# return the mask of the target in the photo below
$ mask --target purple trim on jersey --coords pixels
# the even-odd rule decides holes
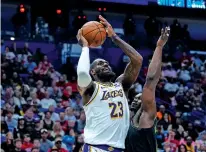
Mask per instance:
[[[95,147],[106,151],[115,152],[123,152],[124,150],[125,149],[116,148],[106,145],[92,145],[85,143],[83,147],[83,152],[90,152],[90,147],[89,146]]]

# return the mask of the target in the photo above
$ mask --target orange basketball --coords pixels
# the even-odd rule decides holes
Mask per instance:
[[[82,34],[88,42],[89,43],[89,47],[97,47],[103,44],[106,38],[106,31],[103,24],[100,23],[96,21],[92,21],[85,23],[82,28]]]

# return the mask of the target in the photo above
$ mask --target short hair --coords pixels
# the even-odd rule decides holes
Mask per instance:
[[[90,70],[92,70],[96,65],[96,60],[94,60],[90,65]]]
[[[14,145],[18,142],[20,141],[21,142],[23,141],[19,138],[18,138],[14,140]]]

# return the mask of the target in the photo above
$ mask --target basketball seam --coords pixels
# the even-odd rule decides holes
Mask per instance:
[[[102,35],[100,29],[96,23],[94,21],[94,23],[97,27],[99,31],[98,33],[100,33],[101,37],[101,46],[102,44]],[[96,37],[96,36],[95,35],[95,37]]]
[[[98,31],[92,40],[92,42],[93,42],[99,32]],[[101,34],[101,33],[100,34]],[[92,43],[93,44],[93,43]]]
[[[90,33],[98,29],[95,29],[89,32],[82,36],[85,36]]]

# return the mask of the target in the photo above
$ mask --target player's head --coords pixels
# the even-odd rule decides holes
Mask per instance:
[[[136,119],[137,119],[136,122],[139,122],[140,117],[142,112],[142,108],[140,107],[142,107],[142,103],[141,99],[142,93],[140,93],[135,96],[133,101],[132,101],[130,109],[131,113],[131,118],[132,118],[136,115],[137,116]]]
[[[108,82],[112,81],[115,76],[115,74],[112,70],[112,69],[107,61],[102,59],[96,59],[96,61],[95,59],[91,65],[90,70],[90,72],[91,74],[96,81],[107,82]]]
[[[141,103],[141,97],[142,93],[140,93],[138,94],[134,97],[134,99],[131,104],[131,108],[129,108],[133,111],[138,111],[140,109],[142,101]]]

